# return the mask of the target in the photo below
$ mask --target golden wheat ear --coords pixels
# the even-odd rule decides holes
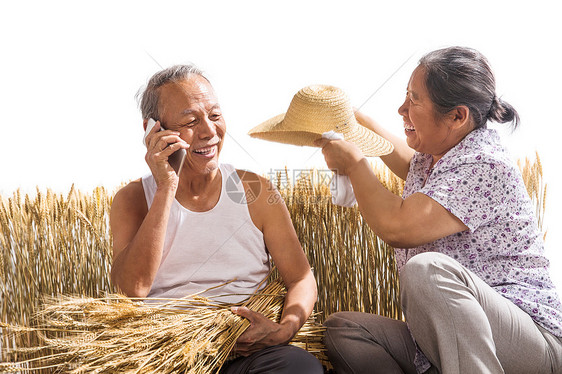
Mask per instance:
[[[73,373],[96,372],[100,373],[125,372],[167,373],[184,372],[203,374],[216,373],[229,357],[237,339],[249,326],[249,321],[232,313],[230,305],[218,303],[196,295],[179,299],[143,299],[148,303],[118,295],[109,295],[103,298],[62,297],[46,299],[38,317],[40,325],[34,328],[21,328],[1,325],[12,332],[34,331],[43,343],[35,352],[37,357],[13,363],[0,363],[0,369],[11,370],[17,367],[28,367],[34,370],[55,369]],[[285,288],[280,280],[273,279],[263,289],[251,296],[245,306],[277,322],[281,316],[285,294]],[[323,327],[310,318],[291,344],[305,347],[327,362],[322,342]],[[24,348],[12,350],[18,353],[30,353]]]
[[[15,191],[11,197],[0,196],[0,318],[3,323],[0,337],[2,370],[22,371],[26,368],[9,362],[31,360],[57,353],[51,347],[45,346],[35,328],[43,326],[32,317],[40,309],[42,295],[56,297],[73,294],[86,298],[97,298],[116,291],[110,281],[112,243],[109,225],[109,212],[114,193],[100,187],[88,194],[72,188],[66,197],[49,190],[31,195]],[[398,282],[393,249],[377,238],[363,221],[357,208],[343,208],[332,205],[329,187],[330,171],[311,170],[299,171],[302,179],[295,178],[295,172],[285,169],[273,177],[272,184],[277,186],[290,212],[295,229],[312,267],[318,284],[318,321],[322,323],[329,314],[342,310],[352,310],[378,314],[398,319],[402,318],[398,295]],[[547,189],[543,179],[541,162],[538,154],[535,161],[525,160],[519,164],[530,196],[535,204],[538,222],[542,229],[546,204]],[[387,188],[397,194],[401,194],[403,182],[380,164],[374,164],[374,171]],[[176,356],[153,356],[155,361],[172,362],[180,354]],[[19,331],[7,331],[6,325],[24,327]],[[83,333],[84,340],[90,339],[91,335]],[[312,324],[313,334],[319,333]],[[302,337],[307,349],[312,349]],[[144,344],[140,336],[137,344]],[[103,348],[115,349],[110,344]],[[146,316],[146,322],[153,317]],[[111,344],[121,344],[116,340]],[[130,347],[122,347],[124,352]],[[35,366],[37,361],[29,362]],[[229,318],[226,313],[222,318]]]

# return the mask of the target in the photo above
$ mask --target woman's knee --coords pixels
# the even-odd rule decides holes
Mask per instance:
[[[352,341],[359,327],[353,320],[353,312],[337,312],[329,316],[324,323],[326,330],[324,336],[324,342],[326,347],[329,352],[342,346],[348,345],[351,339]]]
[[[435,269],[443,267],[444,262],[447,262],[451,260],[448,256],[437,252],[425,252],[412,257],[404,266],[400,274],[400,288],[402,292],[407,291],[411,291],[416,292],[420,287],[422,288],[427,286],[427,281],[435,274]]]
[[[344,327],[352,327],[357,324],[360,317],[361,312],[356,312],[344,311],[342,312],[337,312],[330,315],[329,316],[324,323],[324,326],[328,329]]]
[[[399,372],[399,366],[410,367],[415,353],[415,346],[405,322],[374,314],[358,312],[340,312],[331,315],[324,324],[327,328],[324,339],[327,350],[327,355],[337,372],[377,372],[390,373]],[[372,365],[376,362],[376,368]]]
[[[435,275],[442,273],[454,260],[443,254],[435,252],[426,252],[412,257],[404,266],[400,274],[400,296],[402,305],[406,314],[411,308],[417,309],[423,307],[423,303],[432,303],[436,298],[440,292],[439,278],[440,279],[445,277],[438,277]]]
[[[406,325],[401,321],[375,314],[360,312],[340,312],[330,315],[324,323],[326,328],[325,337],[325,343],[328,348],[333,345],[345,346],[346,345],[354,344],[360,341],[369,342],[376,342],[378,339],[387,340],[387,336],[393,336],[402,333],[404,329],[409,337]]]

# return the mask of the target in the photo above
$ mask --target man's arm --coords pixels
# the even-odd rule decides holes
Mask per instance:
[[[146,297],[150,290],[160,264],[170,208],[173,200],[173,189],[161,189],[157,190],[150,210],[148,210],[141,180],[136,180],[122,189],[115,195],[111,210],[110,223],[113,236],[113,263],[111,273],[112,280],[128,297]]]
[[[315,280],[306,257],[301,246],[291,221],[289,213],[278,191],[264,178],[260,178],[262,190],[257,200],[249,205],[250,213],[255,224],[263,232],[265,243],[282,278],[287,290],[282,317],[278,324],[274,323],[266,318],[245,308],[237,308],[233,311],[251,320],[251,326],[237,341],[236,352],[245,356],[263,348],[269,346],[288,343],[299,330],[311,313],[317,298],[317,289]]]
[[[162,131],[158,120],[155,125],[146,136],[147,151],[145,159],[155,180],[157,188],[150,209],[148,209],[141,180],[134,181],[119,191],[114,198],[111,210],[110,221],[113,237],[113,262],[111,276],[113,283],[121,289],[128,297],[146,297],[151,288],[161,261],[162,253],[171,205],[174,199],[179,180],[175,172],[168,162],[169,156],[180,148],[186,149],[189,147],[179,136],[178,132],[167,130]],[[145,130],[147,127],[147,120],[144,120]]]

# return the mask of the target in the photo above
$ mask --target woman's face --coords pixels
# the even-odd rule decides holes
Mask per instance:
[[[408,84],[406,98],[404,102],[397,111],[403,117],[405,133],[407,137],[407,143],[409,147],[419,152],[433,155],[435,160],[439,159],[443,155],[457,143],[451,136],[451,129],[436,114],[434,105],[425,86],[425,73],[423,69],[419,67],[414,70]]]

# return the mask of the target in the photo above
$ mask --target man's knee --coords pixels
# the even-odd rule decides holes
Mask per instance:
[[[248,373],[279,374],[307,373],[318,374],[323,373],[323,368],[319,360],[305,350],[291,345],[278,345],[265,348],[247,357],[240,357],[231,362],[221,369],[221,374],[244,374]]]
[[[283,374],[302,373],[323,373],[323,369],[321,364],[317,358],[305,350],[291,345],[285,345],[266,348],[271,351],[268,354],[264,354],[261,358],[256,360],[255,364],[258,372]],[[264,369],[266,371],[260,371]]]

